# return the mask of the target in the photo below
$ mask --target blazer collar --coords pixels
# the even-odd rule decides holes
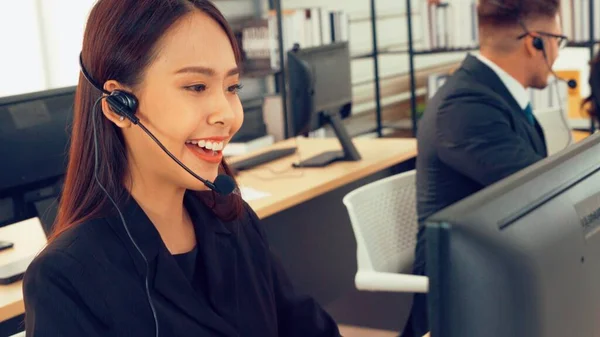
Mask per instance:
[[[136,244],[142,252],[148,262],[154,260],[159,252],[166,248],[156,228],[136,201],[130,194],[126,194],[125,201],[121,203],[120,209],[122,216],[127,228],[126,229],[119,213],[107,218],[107,220],[113,229],[123,241],[125,246],[133,253],[134,259],[144,273],[145,271],[145,262],[136,257],[141,257],[136,248]],[[231,231],[222,221],[208,221],[212,216],[212,212],[191,191],[187,191],[184,196],[184,204],[190,215],[194,224],[196,232],[198,232],[198,224],[207,224],[206,229],[223,234],[231,235]],[[135,245],[131,242],[135,240]],[[202,193],[211,193],[209,192],[199,192]]]
[[[155,227],[136,201],[130,194],[120,208],[124,220],[127,225],[126,230],[119,215],[108,217],[107,220],[124,244],[135,264],[139,273],[143,278],[148,272],[150,285],[183,313],[204,326],[209,327],[225,336],[236,336],[236,331],[223,317],[230,319],[237,316],[237,307],[232,306],[232,300],[238,296],[229,283],[235,280],[236,260],[236,251],[233,246],[231,231],[223,222],[219,221],[205,205],[191,192],[186,192],[184,203],[194,224],[197,242],[202,247],[197,258],[197,266],[201,266],[205,270],[211,270],[210,275],[202,275],[208,279],[211,291],[206,299],[199,295],[187,279],[166,247]],[[221,300],[229,302],[216,313],[211,307],[218,308]],[[210,247],[205,247],[201,242],[209,242]],[[144,256],[137,250],[136,245]]]
[[[466,71],[471,74],[474,79],[483,85],[488,87],[492,90],[500,95],[510,106],[513,111],[518,111],[523,118],[526,118],[522,112],[523,110],[517,101],[497,74],[487,65],[471,54],[468,54],[462,64],[462,68]]]
[[[489,88],[502,97],[509,106],[512,114],[518,115],[516,118],[522,120],[531,131],[528,135],[530,141],[538,154],[546,156],[547,152],[543,130],[534,115],[534,125],[529,124],[524,113],[522,108],[507,87],[494,70],[473,55],[468,54],[460,67],[471,75],[474,80]]]
[[[492,70],[498,77],[507,89],[511,95],[517,102],[521,110],[525,110],[528,104],[530,104],[530,96],[527,90],[523,86],[523,85],[503,69],[492,61],[488,59],[482,55],[475,55],[476,58]]]

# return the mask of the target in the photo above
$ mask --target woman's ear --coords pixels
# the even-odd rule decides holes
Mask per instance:
[[[124,116],[117,113],[111,108],[106,99],[103,99],[101,103],[102,103],[102,108],[103,114],[106,118],[112,122],[120,128],[127,128],[132,125],[131,121]],[[126,91],[126,89],[115,80],[110,80],[104,83],[104,89],[108,91],[108,92],[112,92],[116,90],[121,90]]]

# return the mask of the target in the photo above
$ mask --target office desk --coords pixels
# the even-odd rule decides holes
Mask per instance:
[[[6,264],[32,254],[35,254],[42,250],[46,242],[46,237],[41,224],[38,218],[33,218],[0,228],[0,240],[10,241],[14,243],[14,247],[10,249],[0,252],[0,265]],[[24,307],[22,293],[22,282],[18,281],[9,285],[0,285],[0,322],[4,321],[24,313]]]
[[[292,163],[327,150],[341,149],[337,139],[301,139],[296,143],[294,139],[278,143],[273,147],[298,146],[298,155],[292,155],[249,171],[243,171],[237,178],[239,185],[270,193],[268,197],[248,201],[261,219],[271,246],[280,258],[291,279],[301,292],[308,293],[325,306],[355,290],[354,277],[357,269],[356,256],[356,243],[346,208],[341,200],[347,193],[370,182],[398,173],[413,169],[417,151],[415,139],[386,138],[376,139],[354,139],[354,143],[362,157],[362,161],[350,162],[338,162],[322,168],[291,168]]]
[[[372,174],[403,162],[416,156],[416,141],[412,139],[400,139],[388,138],[386,139],[355,139],[354,143],[362,157],[362,161],[352,162],[339,162],[323,168],[304,168],[300,169],[292,168],[292,163],[305,159],[325,151],[341,149],[337,139],[301,139],[297,141],[290,139],[276,144],[262,151],[285,147],[298,147],[298,153],[264,165],[249,171],[244,171],[236,178],[239,184],[269,193],[269,197],[248,201],[260,218],[264,218],[326,193],[346,184],[359,180]],[[232,157],[231,163],[247,157],[247,156]]]

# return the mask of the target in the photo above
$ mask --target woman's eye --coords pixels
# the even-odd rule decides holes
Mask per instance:
[[[186,87],[186,89],[196,92],[201,92],[205,90],[206,89],[206,85],[202,84],[196,84],[198,85],[194,85]]]
[[[233,93],[237,93],[241,90],[243,86],[240,84],[235,84],[237,85],[230,86],[228,89],[229,92]]]

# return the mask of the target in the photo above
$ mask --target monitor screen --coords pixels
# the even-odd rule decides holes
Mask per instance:
[[[15,96],[0,98],[0,155],[2,159],[0,179],[0,194],[8,189],[17,188],[49,179],[59,177],[65,173],[71,120],[72,121],[75,87],[63,88]]]
[[[431,337],[485,336],[489,337],[526,336],[560,337],[569,336],[600,336],[600,211],[600,135],[596,134],[497,183],[439,212],[426,220],[427,254],[427,271],[430,283],[428,295]]]
[[[293,132],[297,134],[303,132],[313,131],[323,126],[324,122],[320,118],[319,113],[326,111],[333,113],[340,113],[342,118],[347,117],[350,113],[352,98],[351,63],[348,42],[340,42],[321,46],[294,50],[288,52],[288,61],[287,66],[289,79],[291,120]]]

